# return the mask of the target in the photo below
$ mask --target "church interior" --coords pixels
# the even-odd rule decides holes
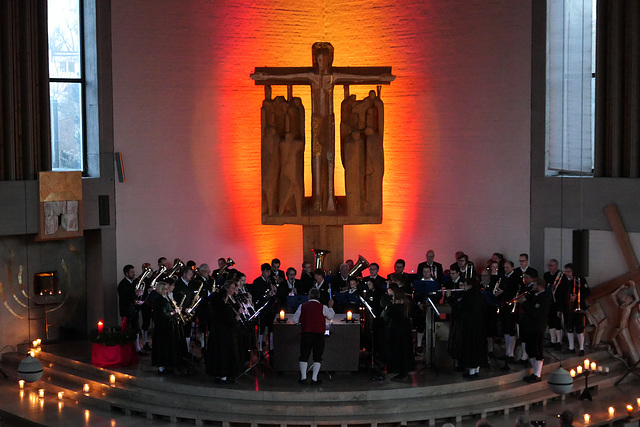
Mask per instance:
[[[0,378],[0,425],[99,425],[184,424],[234,426],[329,426],[474,425],[482,417],[497,426],[514,425],[519,414],[556,426],[556,415],[568,408],[575,412],[575,425],[639,425],[640,399],[637,363],[640,350],[640,314],[637,303],[627,314],[612,302],[614,292],[629,281],[640,281],[640,221],[638,197],[640,168],[640,66],[637,39],[640,23],[639,2],[592,1],[426,0],[211,0],[207,1],[79,0],[81,14],[82,126],[81,180],[76,183],[77,203],[77,225],[66,224],[69,234],[47,239],[42,172],[61,171],[51,164],[60,153],[52,152],[50,86],[61,82],[47,75],[47,1],[7,0],[0,7],[0,72],[2,76],[0,170],[0,366],[8,378]],[[576,376],[571,394],[550,393],[547,379],[556,369],[580,366],[584,357],[551,353],[539,384],[522,384],[522,370],[488,369],[478,382],[464,382],[444,367],[439,374],[425,366],[407,383],[373,383],[367,373],[337,373],[318,390],[299,389],[292,374],[264,373],[259,366],[227,388],[194,376],[157,378],[147,357],[138,367],[109,370],[91,366],[90,334],[100,322],[108,327],[120,325],[117,288],[125,265],[155,264],[159,257],[216,265],[217,259],[230,257],[249,282],[261,274],[260,265],[280,258],[283,270],[315,259],[301,222],[265,219],[262,197],[264,171],[271,166],[261,158],[261,111],[266,89],[250,77],[259,67],[312,67],[312,44],[327,41],[333,46],[333,67],[392,67],[393,82],[351,85],[349,91],[360,100],[376,89],[384,105],[384,174],[379,218],[344,223],[323,242],[332,253],[326,268],[336,273],[341,262],[361,256],[380,265],[380,275],[392,274],[396,259],[404,259],[411,275],[430,249],[446,269],[462,250],[479,267],[496,252],[517,263],[520,254],[528,254],[529,264],[543,275],[549,259],[578,264],[590,287],[586,356],[613,372],[588,378],[595,388],[593,400],[579,399],[585,381]],[[549,74],[569,59],[570,42],[559,42],[566,50],[549,52],[556,34],[548,29],[581,6],[594,47],[581,62],[594,69],[583,82],[555,83]],[[291,91],[305,106],[304,197],[312,198],[312,88],[297,83]],[[17,366],[31,348],[40,346],[44,377],[19,389]],[[334,189],[338,202],[350,195],[340,157],[336,155]],[[336,115],[336,153],[340,152],[341,87],[335,87],[331,109]],[[287,84],[272,84],[272,97],[289,96]],[[43,283],[51,272],[56,278],[49,298]],[[577,132],[558,117],[564,114],[579,121]],[[589,100],[568,100],[580,90]],[[620,332],[623,317],[630,319],[626,334]],[[66,398],[55,399],[55,392],[64,389]],[[46,390],[46,398],[34,396],[38,389]],[[91,392],[80,390],[88,382]]]

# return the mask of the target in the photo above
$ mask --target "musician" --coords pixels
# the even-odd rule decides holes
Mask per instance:
[[[142,350],[146,352],[151,352],[151,349],[148,332],[151,324],[152,312],[150,301],[148,301],[151,282],[152,280],[151,275],[147,275],[144,279],[144,291],[141,297],[137,298],[143,302],[139,306],[142,317],[142,337],[143,345]],[[151,263],[142,263],[142,273],[147,269],[151,269]]]
[[[211,330],[205,360],[207,374],[214,376],[217,383],[224,384],[233,383],[235,375],[239,372],[240,358],[238,352],[239,318],[238,314],[231,304],[230,297],[236,295],[238,286],[234,280],[226,280],[219,292],[214,293],[211,298]]]
[[[461,278],[464,279],[477,279],[477,273],[473,262],[469,261],[469,257],[464,253],[460,253],[457,258],[457,263],[460,270]]]
[[[173,297],[183,311],[192,303],[194,296],[195,290],[190,284],[194,275],[194,270],[185,266],[180,269],[180,276],[176,281],[173,293]],[[191,329],[192,327],[191,322],[188,322],[183,325],[187,348],[190,349],[191,335]]]
[[[212,276],[213,277],[216,284],[217,284],[219,280],[225,280],[225,278],[221,277],[221,270],[223,273],[226,269],[225,270],[226,263],[226,259],[224,258],[220,258],[217,260],[218,268],[214,270],[213,269]]]
[[[408,378],[408,372],[414,367],[413,345],[411,315],[412,305],[402,289],[392,282],[387,290],[388,294],[391,298],[391,303],[387,305],[381,315],[386,323],[386,361],[389,372],[398,372],[394,379],[401,380]]]
[[[161,257],[157,260],[158,270],[157,269],[156,272],[163,266],[168,270],[171,266],[167,258],[165,257]]]
[[[370,275],[363,278],[364,289],[371,289],[367,282],[373,282],[374,286],[372,287],[382,290],[386,288],[386,282],[383,277],[378,275],[379,271],[379,264],[374,262],[369,265],[369,271]]]
[[[258,310],[264,306],[258,318],[258,351],[262,352],[263,345],[267,336],[269,339],[270,350],[273,346],[272,334],[274,318],[276,314],[275,299],[277,288],[271,275],[271,266],[268,262],[261,265],[261,275],[252,282],[248,289],[254,303],[255,309]]]
[[[525,274],[531,270],[535,270],[533,268],[528,265],[529,258],[528,254],[522,252],[519,256],[519,267],[515,268],[514,273],[524,282],[523,278]],[[534,277],[538,277],[537,272],[536,272]]]
[[[333,279],[332,283],[333,287],[332,291],[336,293],[338,292],[342,292],[347,290],[349,286],[349,274],[350,268],[348,264],[342,263],[339,267],[339,275]]]
[[[240,333],[238,339],[238,353],[240,356],[240,360],[243,364],[249,362],[251,355],[251,350],[256,347],[256,338],[254,333],[256,321],[255,319],[250,320],[255,313],[252,296],[246,289],[246,275],[238,271],[231,280],[235,280],[237,284],[237,291],[234,298],[240,307],[240,314],[241,322]]]
[[[207,295],[214,291],[215,283],[214,279],[211,276],[211,271],[209,265],[204,263],[199,266],[197,270],[197,274],[195,275],[193,280],[204,283],[203,291],[206,291]]]
[[[492,254],[492,262],[496,262],[498,263],[498,267],[497,271],[500,276],[504,276],[504,265],[505,259],[502,253],[497,253],[497,252]]]
[[[308,291],[314,286],[315,280],[314,273],[311,262],[302,262],[302,269],[300,279],[300,283],[301,283],[299,291],[299,295],[308,295]]]
[[[397,259],[394,265],[394,273],[389,274],[387,277],[387,281],[394,281],[400,285],[401,283],[406,284],[410,284],[411,282],[408,274],[404,272],[405,267],[406,263],[403,259]],[[395,278],[392,276],[395,275]]]
[[[485,319],[485,333],[487,341],[487,349],[489,360],[495,359],[493,348],[494,346],[494,339],[499,335],[499,318],[498,314],[499,302],[495,294],[499,290],[498,281],[492,284],[492,279],[497,276],[492,276],[490,270],[484,268],[480,275],[481,280],[479,284],[482,293],[484,297],[487,308],[484,319]]]
[[[286,307],[288,311],[291,309],[295,310],[299,304],[296,298],[289,298],[304,294],[300,294],[301,282],[296,278],[297,272],[295,268],[289,267],[285,274],[286,280],[280,283],[278,286],[277,292],[281,307]]]
[[[530,357],[527,352],[527,342],[522,337],[522,324],[524,317],[524,311],[520,299],[517,306],[517,313],[516,311],[518,326],[518,335],[520,339],[522,349],[520,361],[521,365],[528,366]],[[527,268],[522,277],[522,285],[519,291],[519,295],[533,293],[535,290],[535,282],[538,278],[537,270],[530,268]]]
[[[432,276],[432,268],[424,263],[420,265],[424,265],[422,270],[420,273],[421,278],[413,282],[413,289],[412,300],[415,305],[414,307],[412,320],[416,331],[416,354],[423,354],[422,342],[425,334],[426,324],[426,306],[424,303],[430,294],[437,292],[439,288],[439,284]]]
[[[331,285],[326,279],[324,270],[320,269],[316,269],[314,272],[315,283],[314,283],[313,287],[319,290],[319,295],[318,299],[322,304],[327,305],[332,298],[332,294]]]
[[[548,313],[552,298],[550,294],[546,289],[546,283],[543,278],[535,277],[533,281],[533,291],[520,298],[523,310],[523,313],[520,324],[520,332],[522,341],[526,344],[526,348],[533,370],[532,374],[523,378],[524,381],[529,383],[540,382],[544,356],[543,341],[543,337],[547,326],[549,314]]]
[[[214,282],[210,275],[210,269],[208,264],[201,264],[194,272],[193,278],[189,284],[189,289],[193,291],[193,298],[197,300],[199,298],[203,301],[205,301],[215,288]],[[201,348],[205,348],[205,344],[204,340],[207,332],[208,315],[209,304],[201,303],[196,308],[195,318],[197,319],[197,327],[195,330],[195,335],[199,342]],[[201,284],[202,288],[199,293],[197,292],[200,287]]]
[[[275,280],[275,282],[276,286],[285,281],[286,280],[285,273],[281,270],[280,269],[281,261],[276,258],[272,260],[271,265],[271,275]]]
[[[218,262],[218,269],[214,270],[212,274],[216,286],[222,286],[226,280],[232,278],[238,271],[231,267],[235,264],[231,259],[219,258],[217,262]]]
[[[441,283],[443,275],[443,269],[442,264],[434,261],[435,254],[433,250],[429,249],[426,253],[426,261],[420,262],[416,270],[417,275],[418,274],[419,278],[423,278],[423,271],[425,266],[429,267],[431,273],[431,277],[435,280]]]
[[[139,310],[142,302],[137,299],[143,294],[143,290],[137,291],[134,287],[133,281],[136,275],[135,266],[128,264],[123,267],[124,278],[119,283],[117,287],[119,302],[119,309],[121,317],[126,320],[128,328],[136,331],[135,347],[139,355],[148,355],[140,348],[139,337],[140,333],[139,316]]]
[[[359,298],[360,294],[359,285],[359,280],[355,277],[349,275],[348,282],[348,287],[336,295],[335,301],[340,307],[340,312],[346,312],[346,310],[349,310],[357,312],[359,305]]]
[[[183,358],[186,352],[186,347],[184,340],[183,329],[180,324],[177,315],[177,310],[169,295],[173,288],[174,279],[168,278],[166,282],[158,282],[156,288],[157,294],[152,303],[152,312],[154,324],[152,355],[152,366],[158,366],[158,374],[164,374],[171,370],[178,370],[184,368],[185,364]]]
[[[509,304],[517,295],[522,283],[520,279],[514,272],[514,263],[509,260],[505,260],[504,267],[505,275],[501,283],[500,289],[496,293],[500,306],[500,319],[505,341],[505,357],[508,362],[515,362],[514,354],[517,338],[517,312],[513,312],[513,305]]]
[[[590,293],[590,289],[584,277],[578,277],[574,275],[574,266],[571,262],[564,266],[564,280],[565,293],[564,297],[560,296],[567,303],[564,307],[564,312],[565,326],[569,345],[568,352],[573,354],[575,350],[574,336],[577,337],[579,348],[579,356],[584,356],[584,332],[585,324],[586,300]]]
[[[465,291],[453,297],[450,302],[452,309],[452,319],[456,318],[456,328],[452,328],[454,344],[452,357],[457,360],[458,366],[464,369],[463,379],[476,379],[479,374],[480,365],[487,360],[486,350],[485,327],[484,315],[486,310],[485,298],[481,295],[479,281],[472,279],[465,279],[462,283],[462,287]]]
[[[300,375],[299,383],[303,384],[307,384],[307,372],[309,356],[313,353],[313,360],[311,385],[316,386],[322,384],[318,377],[321,367],[322,357],[324,350],[324,337],[326,321],[334,318],[333,300],[329,300],[327,305],[322,304],[319,300],[320,296],[319,288],[315,287],[309,291],[308,298],[308,302],[301,304],[297,309],[293,317],[293,322],[301,324],[301,335],[299,365]]]
[[[547,264],[548,271],[544,273],[544,279],[551,294],[552,300],[549,309],[549,313],[548,324],[550,336],[550,343],[546,346],[551,347],[557,350],[561,350],[562,346],[562,318],[564,307],[564,301],[558,301],[558,297],[566,295],[566,290],[561,286],[567,283],[562,281],[564,274],[559,268],[559,262],[555,259],[550,259]]]
[[[461,289],[462,274],[459,265],[456,263],[450,265],[449,274],[450,280],[448,284],[447,289]]]

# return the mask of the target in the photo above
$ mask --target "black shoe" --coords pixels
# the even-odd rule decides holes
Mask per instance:
[[[585,355],[585,351],[584,350],[580,350],[579,352],[579,356],[583,356]]]
[[[319,380],[311,380],[311,386],[320,386],[322,384],[322,380],[318,379]]]
[[[416,353],[419,355],[423,354],[423,348],[421,347],[417,347],[416,349]]]
[[[575,349],[567,349],[563,351],[563,353],[568,354],[575,354]]]
[[[496,360],[496,358],[494,352],[489,352],[488,355],[488,359],[491,360]]]
[[[142,350],[147,352],[151,352],[152,350],[151,346],[147,343],[145,343]]]
[[[533,374],[529,375],[528,375],[522,378],[522,380],[526,382],[530,382],[530,380],[533,379],[531,378],[536,376]]]
[[[302,385],[307,385],[309,384],[307,379],[300,379],[299,378],[298,383]]]
[[[520,364],[524,366],[528,366],[530,364],[528,359],[521,359],[517,362]]]
[[[511,357],[507,357],[509,358],[507,359],[508,363],[513,363],[511,364],[515,363],[515,358],[513,356],[509,356]]]
[[[527,380],[524,380],[529,383],[534,383],[541,382],[541,378],[532,374],[533,375],[529,376]]]
[[[554,347],[554,349],[558,351],[562,350],[562,343],[556,343]]]
[[[548,342],[549,343],[545,344],[545,348],[551,348],[556,346],[556,343]]]
[[[148,354],[148,353],[142,350],[140,350],[136,353],[140,356],[147,356]]]

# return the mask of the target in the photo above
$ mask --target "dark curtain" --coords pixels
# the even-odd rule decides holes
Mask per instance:
[[[0,80],[1,84],[0,101],[0,180],[35,180],[39,171],[50,170],[51,165],[49,101],[48,66],[47,6],[46,0],[1,0],[0,5]]]
[[[597,4],[596,53],[595,156],[595,175],[599,177],[640,177],[640,0],[599,0]]]

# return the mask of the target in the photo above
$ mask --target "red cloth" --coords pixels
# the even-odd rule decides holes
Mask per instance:
[[[95,366],[105,368],[111,368],[137,365],[139,361],[138,355],[133,343],[129,343],[124,345],[106,346],[95,342],[92,347],[92,364]]]
[[[300,316],[301,332],[324,333],[326,324],[323,312],[323,305],[317,301],[310,301],[302,304]]]

